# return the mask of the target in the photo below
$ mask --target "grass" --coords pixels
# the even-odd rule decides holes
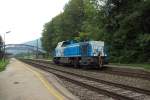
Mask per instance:
[[[54,58],[52,57],[48,57],[47,60],[52,60]]]
[[[136,68],[137,67],[141,68],[148,69],[150,70],[150,64],[146,63],[140,64],[122,64],[116,63],[112,63],[112,65],[123,66],[132,67]]]
[[[0,60],[0,72],[4,70],[5,70],[7,63],[8,65],[8,60],[3,61],[5,60]]]

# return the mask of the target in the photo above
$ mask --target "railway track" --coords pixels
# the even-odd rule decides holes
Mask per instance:
[[[100,94],[106,95],[115,99],[120,100],[148,100],[150,97],[150,91],[138,88],[125,85],[114,83],[103,80],[98,79],[94,77],[90,77],[85,75],[81,75],[80,73],[72,72],[64,70],[49,66],[49,64],[41,61],[42,62],[38,62],[33,60],[22,60],[25,62],[29,64],[35,65],[37,67],[43,70],[47,71],[56,75],[59,77],[64,79],[68,81],[81,86],[85,88],[87,88],[92,91],[94,91]]]
[[[142,70],[137,69],[125,68],[114,67],[108,66],[107,65],[105,66],[104,67],[101,71],[101,73],[106,73],[111,74],[115,75],[114,74],[122,76],[125,76],[139,78],[149,80],[150,80],[150,76],[149,78],[150,74],[150,72],[149,72]],[[49,64],[53,64],[54,66],[54,63],[52,61],[48,60],[34,60],[32,61],[37,61],[43,63]],[[91,70],[89,71],[95,72],[99,72],[99,70]]]
[[[107,73],[111,74],[115,74],[123,76],[127,76],[132,77],[140,78],[148,80],[150,80],[150,76],[149,78],[150,74],[150,72],[148,72],[141,70],[137,69],[123,68],[114,67],[113,69],[113,67],[105,66],[104,70],[105,68],[104,72]]]
[[[149,78],[150,74],[150,72],[149,72],[142,70],[137,69],[125,68],[114,67],[108,66],[107,65],[105,66],[104,67],[101,72],[102,73],[114,74],[122,76],[126,76],[131,77],[140,78],[148,80],[150,80],[150,76]],[[51,61],[47,60],[33,60],[36,61],[43,63],[52,64],[54,65],[55,64]],[[99,70],[89,70],[95,72],[99,72]]]

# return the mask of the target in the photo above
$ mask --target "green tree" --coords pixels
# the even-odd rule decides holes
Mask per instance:
[[[128,63],[135,62],[149,62],[150,60],[150,25],[150,1],[148,0],[71,0],[64,6],[64,11],[55,17],[49,22],[45,24],[43,32],[42,43],[42,44],[44,48],[47,52],[52,52],[59,41],[74,39],[81,40],[83,40],[86,36],[86,38],[96,40],[103,40],[109,46],[111,61],[116,62]]]

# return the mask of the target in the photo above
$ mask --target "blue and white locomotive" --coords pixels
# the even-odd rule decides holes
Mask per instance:
[[[57,64],[61,63],[62,64],[67,64],[74,65],[74,67],[78,67],[80,65],[94,65],[99,67],[100,68],[105,64],[109,63],[108,62],[108,54],[103,41],[87,41],[83,42],[71,41],[62,41],[61,43],[60,41],[55,49],[55,51],[53,61]]]

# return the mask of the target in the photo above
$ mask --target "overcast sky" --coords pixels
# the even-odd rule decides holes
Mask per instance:
[[[42,31],[43,27],[44,24],[49,21],[58,14],[63,11],[63,9],[64,5],[70,0],[0,0],[0,33],[3,37],[4,32],[11,31],[11,33],[6,34],[6,43],[8,44],[17,43],[21,43],[32,40],[36,39],[41,36]]]

